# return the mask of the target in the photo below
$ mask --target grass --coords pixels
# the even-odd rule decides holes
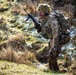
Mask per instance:
[[[39,69],[35,67],[30,66],[23,64],[19,64],[11,62],[4,61],[0,61],[0,75],[64,75],[66,74],[55,72],[54,72],[47,70],[49,71],[44,71]]]

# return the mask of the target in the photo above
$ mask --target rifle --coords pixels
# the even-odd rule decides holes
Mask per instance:
[[[35,29],[37,29],[37,32],[40,32],[41,31],[41,27],[39,22],[35,19],[33,15],[29,14],[24,8],[24,11],[28,14],[28,18],[25,20],[28,21],[30,17],[32,19],[34,23]]]

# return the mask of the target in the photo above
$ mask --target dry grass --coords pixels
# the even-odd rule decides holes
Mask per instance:
[[[18,64],[5,61],[0,61],[0,75],[67,75],[64,73],[60,73],[56,72],[58,73],[54,72],[50,71],[51,70],[45,71],[41,70],[35,67],[34,69],[34,67],[23,64]],[[68,75],[69,75],[69,74],[68,73]]]
[[[7,41],[0,45],[1,48],[2,46],[2,49],[0,53],[0,59],[5,60],[11,61],[19,63],[23,63],[31,65],[34,65],[32,64],[37,62],[35,55],[33,54],[35,53],[29,52],[30,51],[26,50],[25,45],[25,40],[24,35],[20,34],[15,35],[13,37],[13,35],[10,37],[9,37],[8,41]]]
[[[33,1],[28,0],[26,3],[26,10],[30,13],[34,15],[36,14],[36,9],[38,4],[37,1],[31,2]]]
[[[16,55],[18,55],[16,59],[16,62],[28,64],[26,65],[33,65],[37,63],[38,62],[34,54],[35,53],[28,52],[30,51],[25,51],[24,53],[20,53],[20,52]]]
[[[11,46],[14,50],[19,51],[24,51],[25,49],[24,45],[25,47],[25,39],[23,34],[15,34],[17,35],[13,35],[9,36],[7,43],[6,41],[7,47],[6,45],[7,48]]]
[[[23,34],[18,34],[14,35],[11,35],[8,39],[9,43],[18,41],[19,42],[23,45],[25,44],[25,39]]]
[[[35,53],[32,53],[26,50],[23,52],[14,50],[11,46],[6,49],[2,48],[4,49],[0,52],[0,59],[3,60],[7,60],[13,62],[19,63],[23,63],[29,65],[33,65],[37,63],[37,60],[34,54]]]

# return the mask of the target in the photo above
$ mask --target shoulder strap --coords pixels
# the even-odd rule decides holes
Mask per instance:
[[[63,27],[61,22],[60,19],[56,13],[55,16],[57,19],[62,30],[63,32]]]
[[[57,16],[59,15],[54,8],[50,7],[52,10],[52,12],[53,10],[55,14],[54,14],[57,19],[62,30],[61,33],[63,31],[63,27],[59,17]]]

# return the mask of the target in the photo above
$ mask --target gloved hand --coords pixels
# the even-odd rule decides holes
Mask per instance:
[[[33,21],[35,25],[34,24],[35,28],[36,30],[37,28],[37,32],[40,32],[41,31],[41,27],[39,22],[37,22],[35,18],[30,14],[28,14],[28,18],[31,18]]]

